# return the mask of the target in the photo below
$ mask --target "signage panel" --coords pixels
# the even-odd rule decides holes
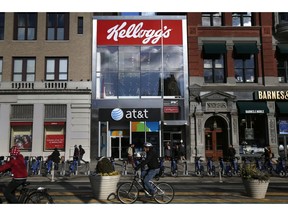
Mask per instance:
[[[128,109],[122,108],[115,108],[113,109],[99,109],[99,121],[112,121],[116,122],[131,121],[159,121],[161,120],[160,109],[137,108],[132,108]]]
[[[97,45],[156,45],[183,45],[182,30],[182,20],[97,20]]]

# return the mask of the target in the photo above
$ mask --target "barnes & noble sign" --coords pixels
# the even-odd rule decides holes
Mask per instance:
[[[257,100],[288,100],[288,91],[256,91],[258,92],[254,92],[254,98]]]

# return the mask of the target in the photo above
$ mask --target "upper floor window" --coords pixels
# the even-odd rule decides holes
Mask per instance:
[[[236,82],[241,83],[251,83],[255,82],[255,58],[254,54],[249,54],[251,55],[236,56],[238,57],[234,58],[234,66],[235,76]]]
[[[252,26],[252,13],[250,12],[245,13],[235,12],[236,13],[232,13],[232,26]]]
[[[5,17],[5,13],[0,13],[0,40],[4,40],[4,31]]]
[[[57,58],[53,57],[49,58],[46,58],[46,81],[67,81],[68,79],[68,58],[62,57]]]
[[[37,13],[15,13],[14,16],[14,40],[36,40],[37,24]]]
[[[0,57],[0,83],[2,81],[2,77],[3,67],[3,59],[4,58]]]
[[[222,26],[222,14],[220,13],[202,13],[202,26]]]
[[[288,58],[284,59],[284,58],[282,59],[278,59],[277,63],[278,77],[280,83],[287,83],[288,81]]]
[[[35,58],[13,58],[13,81],[34,81],[35,79]]]
[[[69,14],[67,13],[47,13],[47,29],[46,36],[47,40],[68,40],[69,38]]]
[[[206,55],[204,58],[204,79],[205,83],[224,83],[225,79],[225,69],[224,58],[223,54],[218,54],[220,55]]]
[[[77,34],[83,34],[84,27],[83,18],[83,17],[78,17],[77,32]]]

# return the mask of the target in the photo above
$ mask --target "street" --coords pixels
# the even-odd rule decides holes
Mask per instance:
[[[247,196],[246,194],[240,177],[229,177],[220,179],[217,177],[180,177],[168,177],[161,178],[159,181],[168,182],[174,187],[175,193],[174,199],[170,204],[288,204],[288,189],[287,178],[281,178],[275,177],[271,178],[267,193],[265,199],[254,199]],[[49,193],[53,198],[56,204],[118,204],[120,203],[116,197],[112,196],[107,200],[96,200],[93,196],[88,176],[75,176],[63,178],[56,178],[54,183],[48,177],[43,177],[33,176],[28,179],[33,186],[44,186],[49,188]],[[136,203],[139,204],[147,203],[152,204],[156,201],[147,199],[143,194]],[[4,187],[9,180],[9,177],[2,177],[0,183],[0,188]],[[125,182],[130,180],[132,176],[122,176],[119,182]],[[1,192],[0,194],[1,198],[3,195]]]

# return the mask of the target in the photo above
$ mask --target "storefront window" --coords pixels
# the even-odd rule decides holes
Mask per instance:
[[[11,122],[11,146],[17,145],[21,150],[27,151],[31,151],[32,149],[32,122]]]
[[[44,151],[51,150],[52,150],[55,148],[57,148],[59,150],[65,151],[65,122],[45,122],[44,127]]]

